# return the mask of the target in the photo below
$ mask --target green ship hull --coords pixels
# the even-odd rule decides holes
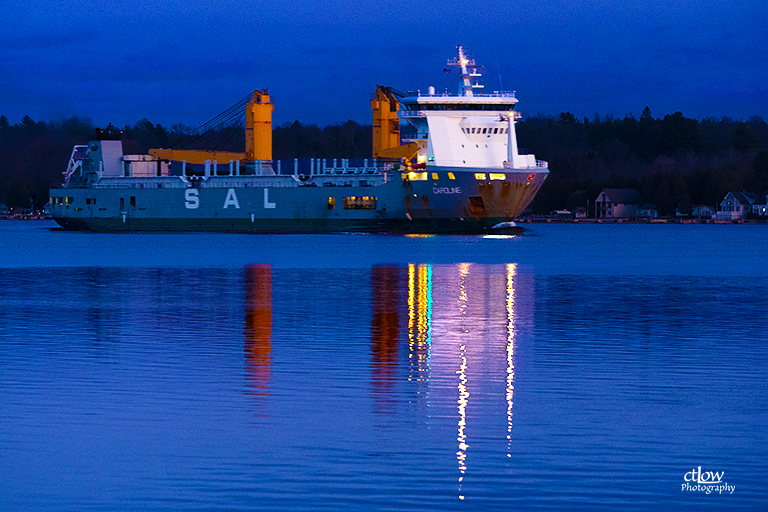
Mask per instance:
[[[206,179],[193,180],[179,176],[136,178],[102,178],[92,183],[51,190],[51,213],[55,221],[65,229],[99,231],[194,231],[280,233],[386,232],[395,233],[483,233],[500,224],[508,223],[523,211],[533,198],[547,175],[548,170],[496,172],[492,177],[483,169],[433,168],[426,172],[404,173],[392,170],[368,174],[317,175],[308,178],[291,175],[256,176],[211,176]],[[500,227],[513,229],[507,224]]]

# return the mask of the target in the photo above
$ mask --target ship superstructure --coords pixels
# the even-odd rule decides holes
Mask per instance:
[[[431,87],[427,95],[408,96],[401,100],[400,118],[414,126],[417,134],[415,140],[427,139],[425,159],[427,166],[466,167],[479,167],[493,169],[528,169],[547,168],[546,162],[537,161],[533,155],[519,155],[515,130],[515,121],[520,117],[514,109],[517,102],[514,92],[504,92],[484,93],[480,92],[484,86],[479,83],[480,74],[475,66],[475,62],[465,56],[462,47],[458,47],[458,57],[447,62],[460,69],[461,81],[458,95],[438,94]]]
[[[63,187],[51,190],[51,214],[62,227],[73,229],[106,230],[169,230],[268,232],[336,232],[343,231],[425,233],[482,233],[500,224],[507,225],[529,204],[548,174],[547,163],[518,153],[515,129],[517,100],[512,92],[483,93],[474,61],[469,60],[460,46],[456,57],[447,63],[461,70],[459,93],[399,93],[389,87],[379,86],[371,103],[373,118],[374,158],[354,165],[344,159],[308,159],[299,171],[299,162],[273,162],[271,148],[271,118],[273,107],[267,90],[256,91],[246,106],[246,153],[153,149],[146,155],[124,155],[119,135],[101,133],[86,145],[74,147]],[[411,125],[410,136],[399,137],[402,123]],[[187,166],[203,166],[202,173],[193,173]]]

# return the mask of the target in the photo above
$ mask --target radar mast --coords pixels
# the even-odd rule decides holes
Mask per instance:
[[[479,84],[477,79],[482,75],[477,72],[477,68],[474,59],[468,59],[465,54],[462,46],[457,46],[457,57],[447,61],[448,66],[455,66],[459,68],[461,72],[461,83],[459,87],[459,96],[474,97],[473,89],[480,89],[485,86]],[[474,84],[471,83],[472,78],[476,79]],[[468,66],[472,68],[471,73],[468,69]]]

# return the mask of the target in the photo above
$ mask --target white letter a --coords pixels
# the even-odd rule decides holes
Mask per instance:
[[[240,209],[239,205],[234,189],[228,189],[228,191],[223,208],[225,209],[232,205],[237,209]]]

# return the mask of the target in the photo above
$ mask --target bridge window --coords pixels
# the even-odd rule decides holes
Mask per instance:
[[[330,210],[335,209],[335,198],[333,197],[329,197],[328,200],[328,204],[327,208]]]
[[[403,110],[410,111],[415,111],[419,110],[428,111],[495,111],[508,112],[514,110],[514,104],[492,103],[486,104],[464,103],[429,103],[409,104],[401,103]]]

